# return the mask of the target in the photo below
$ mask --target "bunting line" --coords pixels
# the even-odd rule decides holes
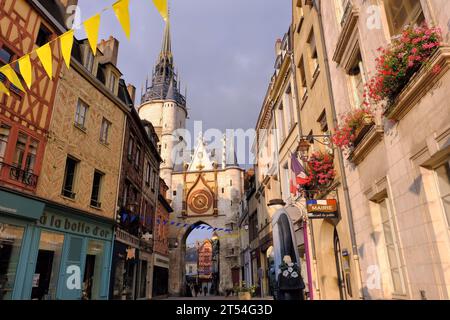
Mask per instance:
[[[0,72],[8,79],[10,83],[22,91],[26,91],[13,66],[18,65],[18,69],[28,89],[32,87],[33,75],[31,57],[34,53],[37,55],[49,78],[52,79],[53,75],[52,43],[59,41],[61,50],[61,54],[67,67],[70,69],[71,55],[74,39],[74,30],[72,29],[56,37],[40,47],[35,49],[19,58],[0,68]],[[92,51],[95,57],[97,52],[97,48],[100,24],[101,24],[101,14],[112,9],[127,38],[130,39],[131,30],[130,23],[129,0],[118,0],[113,5],[104,8],[98,13],[94,15],[82,23],[83,24]],[[153,0],[154,5],[165,21],[168,19],[168,0]],[[9,96],[10,92],[4,83],[0,81],[0,92]]]
[[[205,225],[200,225],[184,223],[185,224],[175,221],[177,220],[164,220],[156,219],[156,224],[161,225],[165,225],[169,224],[176,227],[181,228],[188,228],[194,226],[193,230],[202,230],[222,232],[231,233],[233,230],[225,228],[221,228],[213,227]]]

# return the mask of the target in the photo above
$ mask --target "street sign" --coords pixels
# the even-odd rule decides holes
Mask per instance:
[[[308,200],[307,205],[308,217],[311,219],[320,219],[333,218],[337,218],[337,199],[327,199],[325,200]]]

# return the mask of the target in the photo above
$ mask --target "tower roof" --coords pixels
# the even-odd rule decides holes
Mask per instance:
[[[145,89],[141,98],[141,103],[149,102],[157,100],[172,100],[178,103],[181,107],[186,107],[186,98],[179,92],[178,83],[178,76],[175,70],[173,58],[171,36],[170,20],[168,19],[165,27],[160,54],[152,74],[152,81],[150,85],[146,84]]]

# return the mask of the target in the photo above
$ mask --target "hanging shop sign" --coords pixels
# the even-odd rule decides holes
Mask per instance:
[[[308,217],[311,219],[320,219],[333,218],[337,218],[337,199],[327,199],[325,200],[308,200],[307,205]]]

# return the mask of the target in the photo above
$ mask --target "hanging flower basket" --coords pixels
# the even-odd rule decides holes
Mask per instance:
[[[397,97],[407,85],[411,79],[422,67],[426,65],[430,58],[438,49],[441,45],[442,35],[440,28],[432,28],[424,24],[419,27],[408,27],[402,32],[401,36],[393,40],[391,44],[386,48],[379,48],[380,55],[376,60],[376,75],[368,82],[368,97],[375,103],[384,103],[386,110],[394,103]]]
[[[306,178],[304,183],[301,186],[302,190],[307,193],[308,198],[313,198],[315,194],[319,193],[328,189],[333,182],[335,178],[336,174],[334,167],[334,159],[333,155],[326,152],[320,152],[314,152],[310,157],[308,162],[308,166],[306,171],[308,177]]]

